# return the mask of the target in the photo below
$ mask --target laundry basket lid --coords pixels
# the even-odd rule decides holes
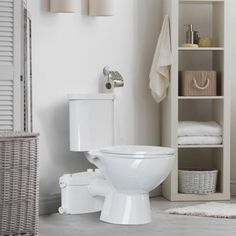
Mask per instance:
[[[4,132],[0,132],[0,140],[3,139],[19,138],[23,138],[38,137],[39,135],[39,133],[24,132],[18,131],[14,132],[12,131],[2,131]]]

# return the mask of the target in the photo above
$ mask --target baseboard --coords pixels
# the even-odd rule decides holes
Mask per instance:
[[[236,179],[232,179],[231,182],[231,194],[232,196],[236,196]]]
[[[55,194],[50,196],[42,198],[39,199],[39,214],[42,215],[57,213],[59,208],[61,204],[61,198],[60,194]]]
[[[55,194],[47,197],[41,198],[40,197],[39,204],[39,214],[42,215],[53,214],[58,212],[58,209],[61,205],[61,198],[60,194]],[[159,188],[161,187],[157,188],[150,193],[150,197],[155,197],[160,196],[161,188]]]
[[[61,198],[60,194],[55,194],[48,197],[41,198],[39,201],[39,211],[40,215],[43,215],[57,213],[59,208],[61,204]],[[236,196],[236,178],[235,180],[231,180],[231,195]],[[161,188],[159,187],[150,193],[150,197],[155,197],[160,196],[161,190]]]
[[[161,186],[158,187],[152,191],[151,191],[149,195],[150,195],[151,198],[160,196],[161,194]]]

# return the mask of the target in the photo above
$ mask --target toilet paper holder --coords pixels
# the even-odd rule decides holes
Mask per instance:
[[[106,89],[110,90],[111,89],[114,87],[114,88],[119,87],[124,87],[124,80],[122,76],[118,71],[114,71],[110,70],[111,69],[107,66],[103,68],[103,73],[105,76],[105,85]]]

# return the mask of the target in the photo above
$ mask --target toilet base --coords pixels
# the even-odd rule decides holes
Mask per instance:
[[[101,215],[100,220],[109,223],[113,224],[130,225],[135,225],[146,224],[151,222],[151,216],[149,194],[128,195],[123,193],[119,193],[115,190],[113,190],[106,196]]]

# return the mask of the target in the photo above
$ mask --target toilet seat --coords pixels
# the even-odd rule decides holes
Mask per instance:
[[[157,146],[144,146],[138,145],[140,146],[134,145],[127,145],[125,146],[115,146],[102,148],[99,150],[101,154],[106,155],[107,153],[107,155],[119,158],[140,158],[138,159],[146,158],[150,159],[155,158],[164,158],[169,157],[175,155],[175,151],[173,148],[169,148]]]

